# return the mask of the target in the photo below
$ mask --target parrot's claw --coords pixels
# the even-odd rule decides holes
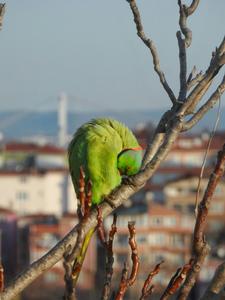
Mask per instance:
[[[122,180],[122,184],[129,185],[130,186],[134,186],[135,184],[134,183],[134,179],[131,177],[123,177]]]
[[[115,209],[116,207],[115,203],[114,202],[113,198],[112,198],[109,196],[105,196],[104,199],[111,207],[111,208]]]

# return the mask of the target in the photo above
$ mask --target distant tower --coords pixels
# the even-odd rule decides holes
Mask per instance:
[[[67,97],[65,93],[61,93],[60,97],[59,95],[58,112],[58,144],[63,147],[66,145],[67,139]]]

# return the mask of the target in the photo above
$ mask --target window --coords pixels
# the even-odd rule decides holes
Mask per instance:
[[[19,178],[20,182],[25,183],[27,182],[27,177],[26,176],[22,176]]]
[[[175,234],[171,236],[171,246],[178,247],[183,247],[184,245],[184,240],[183,236],[176,234]]]
[[[214,195],[219,196],[221,196],[223,193],[221,185],[219,185],[216,187],[216,191],[215,189]]]
[[[20,191],[16,193],[16,198],[19,200],[27,200],[28,198],[28,193],[23,191]]]
[[[45,282],[50,283],[52,283],[58,280],[59,280],[59,275],[56,273],[52,271],[47,272],[45,275],[44,273],[44,278]]]
[[[167,226],[171,227],[175,226],[177,222],[176,223],[176,218],[174,217],[165,217],[164,220],[164,225]]]
[[[127,260],[128,256],[127,258],[127,254],[121,254],[117,255],[117,261],[119,265],[124,265],[124,264]]]
[[[150,234],[148,238],[149,244],[154,246],[158,245],[156,246],[161,246],[166,244],[166,238],[165,234],[161,233],[152,233],[154,234]]]
[[[119,234],[117,237],[118,246],[122,246],[127,245],[128,241],[128,236],[125,234]]]
[[[146,236],[146,235],[141,234],[137,234],[136,236],[136,240],[138,244],[145,243],[146,243],[146,239],[147,241]]]
[[[162,217],[152,217],[151,221],[152,225],[162,225],[163,221],[162,223]]]
[[[224,202],[213,202],[213,200],[210,208],[210,213],[214,214],[218,214],[223,215],[224,213]]]
[[[155,239],[156,245],[164,245],[165,243],[165,235],[160,233],[155,235]]]

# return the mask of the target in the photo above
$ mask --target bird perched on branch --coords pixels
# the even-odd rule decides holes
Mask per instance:
[[[132,132],[123,124],[113,119],[107,118],[98,118],[86,123],[79,128],[75,134],[68,148],[69,164],[69,169],[77,197],[79,201],[79,187],[80,169],[82,166],[85,176],[86,187],[89,180],[92,184],[91,197],[91,205],[97,205],[106,198],[107,198],[113,189],[120,185],[123,175],[129,176],[137,173],[141,167],[142,157],[142,149]],[[91,230],[85,239],[84,244],[86,248],[89,241],[94,231],[95,230]],[[82,264],[84,257],[79,256],[76,260],[79,264]],[[81,253],[87,252],[82,249]]]

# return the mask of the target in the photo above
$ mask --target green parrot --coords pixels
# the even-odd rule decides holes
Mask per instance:
[[[84,169],[86,185],[89,180],[92,182],[92,197],[91,201],[92,205],[98,205],[106,197],[110,194],[112,190],[121,184],[122,178],[123,175],[128,176],[136,174],[140,169],[142,161],[142,149],[132,132],[123,124],[113,119],[107,118],[97,118],[99,119],[94,119],[80,127],[75,134],[68,148],[69,169],[77,197],[79,197],[79,181],[80,167]],[[94,228],[86,235],[80,254],[76,259],[77,264],[82,265],[89,241],[94,231]],[[75,274],[76,280],[80,274]]]

